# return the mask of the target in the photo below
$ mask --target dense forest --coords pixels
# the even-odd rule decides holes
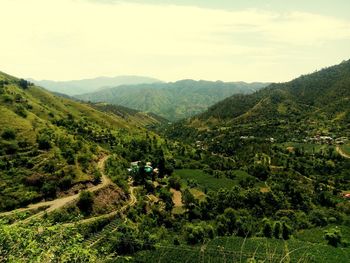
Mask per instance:
[[[75,97],[86,101],[99,102],[106,102],[112,104],[120,105],[136,109],[147,112],[152,112],[169,120],[174,121],[184,118],[189,117],[202,112],[215,103],[225,98],[234,94],[248,94],[256,91],[266,86],[268,83],[223,82],[219,81],[214,82],[208,81],[181,80],[176,82],[166,83],[159,83],[132,85],[123,85],[112,88],[104,89],[91,93],[83,94]]]
[[[24,80],[0,74],[0,172],[0,261],[9,262],[47,261],[62,262],[210,262],[348,262],[350,257],[350,147],[349,112],[350,60],[337,65],[286,83],[273,84],[252,94],[232,96],[211,107],[205,112],[189,119],[170,124],[161,118],[106,104],[87,104],[56,96]]]

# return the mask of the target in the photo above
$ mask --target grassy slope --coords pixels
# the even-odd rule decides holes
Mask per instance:
[[[235,171],[236,178],[234,180],[227,178],[216,178],[213,176],[205,173],[201,170],[189,169],[182,169],[180,170],[176,170],[174,174],[179,176],[183,180],[184,184],[187,180],[195,180],[200,188],[203,190],[207,189],[208,190],[216,191],[222,188],[227,188],[229,189],[238,184],[238,180],[246,178],[251,176],[246,173],[240,170]]]
[[[0,174],[1,183],[0,196],[0,210],[6,210],[40,200],[48,190],[48,184],[57,187],[63,179],[71,180],[71,184],[76,185],[80,183],[85,183],[92,180],[96,162],[100,153],[98,145],[98,138],[112,134],[117,135],[118,131],[128,131],[128,135],[144,133],[143,125],[156,121],[146,115],[138,115],[125,119],[113,114],[102,112],[85,104],[65,98],[56,96],[39,87],[31,86],[25,89],[21,88],[19,80],[4,73],[0,73],[0,81],[5,82],[0,88],[0,136],[7,129],[13,130],[16,135],[16,139],[5,139],[0,137],[0,170],[4,169]],[[51,139],[51,148],[43,150],[38,149],[37,137],[44,132]],[[68,148],[74,149],[74,163],[70,165],[63,155],[63,151]],[[57,121],[70,119],[78,126],[69,127],[64,125],[58,125]],[[87,161],[85,166],[78,160],[79,156],[86,156]],[[76,129],[82,129],[87,132],[84,136]],[[62,141],[66,141],[65,146],[59,145]],[[80,134],[84,138],[79,138],[75,136]]]

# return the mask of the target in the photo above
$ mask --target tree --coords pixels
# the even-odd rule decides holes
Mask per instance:
[[[92,211],[92,207],[94,198],[92,193],[88,191],[82,191],[79,196],[79,199],[77,203],[78,208],[85,214],[90,214]]]
[[[273,232],[273,236],[277,239],[279,239],[281,235],[282,231],[282,227],[281,222],[277,221],[274,223]]]
[[[164,202],[166,207],[164,208],[168,211],[171,211],[174,205],[173,201],[172,200],[172,193],[165,188],[162,188],[160,191],[159,196]]]
[[[19,82],[19,86],[23,89],[27,89],[28,88],[30,84],[27,80],[23,79],[20,79]]]
[[[182,196],[182,202],[185,206],[187,208],[192,207],[190,206],[196,203],[196,199],[195,198],[190,191],[187,188],[183,191]]]
[[[292,229],[287,223],[283,222],[282,225],[282,237],[284,240],[288,240],[289,239],[291,234],[292,234]]]
[[[171,176],[169,179],[169,183],[170,187],[171,187],[177,190],[180,190],[181,186],[181,179],[177,176]]]
[[[262,231],[264,236],[268,238],[271,238],[272,236],[272,227],[271,223],[269,219],[264,219],[263,222],[264,223],[263,227],[263,231]]]

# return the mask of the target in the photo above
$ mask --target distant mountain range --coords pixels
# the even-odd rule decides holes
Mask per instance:
[[[229,97],[209,107],[207,111],[169,126],[166,130],[167,136],[172,138],[193,141],[205,139],[206,142],[211,141],[215,144],[219,139],[237,138],[251,136],[266,138],[274,137],[283,141],[288,140],[301,140],[322,135],[334,137],[350,137],[350,59],[337,65],[326,68],[311,74],[301,76],[291,81],[283,83],[274,83],[252,94],[237,94]],[[226,141],[221,145],[227,145]]]
[[[265,88],[253,94],[247,95],[234,95],[212,106],[204,113],[198,116],[200,119],[205,120],[212,118],[229,121],[240,122],[255,122],[261,120],[310,118],[317,119],[322,119],[339,122],[341,121],[350,123],[350,59],[338,65],[326,68],[317,72],[307,75],[303,75],[289,82],[276,84],[272,84]]]
[[[145,83],[151,83],[162,82],[159,80],[154,78],[138,76],[134,76],[130,75],[130,76],[103,77],[79,80],[63,81],[41,80],[37,80],[28,78],[28,80],[39,86],[43,87],[51,91],[62,93],[71,96],[86,93],[93,92],[103,88],[119,86],[120,85],[131,85]]]
[[[268,85],[269,83],[257,83],[210,81],[196,81],[191,79],[168,83],[160,83],[129,85],[122,85],[117,87],[104,89],[89,93],[75,96],[76,98],[87,101],[96,102],[106,102],[111,104],[120,105],[146,112],[152,112],[169,120],[173,121],[192,116],[204,111],[210,106],[221,100],[234,94],[250,94]]]

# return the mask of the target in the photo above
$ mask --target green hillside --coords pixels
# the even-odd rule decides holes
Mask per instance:
[[[126,121],[134,124],[137,126],[145,126],[160,125],[158,124],[169,122],[164,118],[159,116],[153,113],[147,113],[132,109],[123,106],[115,105],[104,103],[90,103],[89,105],[92,107],[104,112],[113,114]]]
[[[146,112],[152,112],[156,114],[172,121],[192,116],[205,111],[208,107],[221,100],[236,93],[249,94],[267,85],[264,83],[252,83],[250,84],[242,82],[225,83],[219,81],[215,82],[205,81],[184,80],[171,83],[165,83],[143,84],[131,86],[121,86],[113,88],[105,89],[92,93],[75,96],[78,98],[86,101],[99,102],[105,102],[113,104],[120,105]]]
[[[195,262],[347,262],[350,255],[350,203],[347,195],[350,191],[350,160],[348,155],[349,131],[347,98],[349,61],[284,84],[275,84],[249,95],[236,95],[214,106],[201,115],[172,124],[154,115],[104,103],[85,103],[54,95],[23,80],[1,74],[0,97],[0,211],[0,261],[9,262],[73,262],[178,262],[182,261]]]
[[[156,119],[145,114],[132,112],[128,113],[123,109],[123,116],[100,111],[98,106],[94,107],[61,97],[57,97],[43,89],[35,86],[25,80],[12,77],[0,72],[0,179],[0,211],[11,209],[44,199],[48,199],[70,194],[98,181],[99,173],[96,169],[96,163],[106,150],[102,150],[101,146],[109,150],[110,146],[103,146],[107,143],[115,141],[128,140],[128,135],[118,139],[120,133],[127,130],[131,134],[144,134],[143,126],[158,123]]]
[[[308,75],[304,75],[296,79],[286,83],[272,84],[266,88],[250,95],[237,95],[226,99],[210,107],[209,110],[198,117],[204,120],[210,118],[216,118],[222,120],[231,120],[238,123],[245,123],[259,120],[286,119],[290,120],[307,117],[316,120],[329,119],[330,122],[336,122],[349,123],[350,119],[349,107],[350,91],[350,61],[345,61],[338,65],[330,67]]]

